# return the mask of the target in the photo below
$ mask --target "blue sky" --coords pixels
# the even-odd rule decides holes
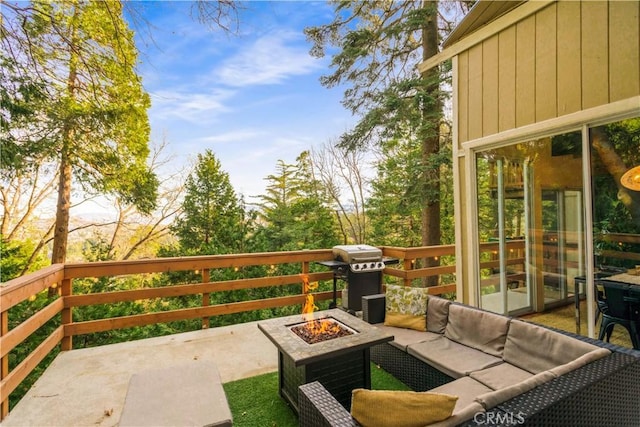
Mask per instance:
[[[256,200],[252,196],[262,194],[267,183],[263,178],[275,173],[278,159],[292,164],[300,152],[335,140],[356,121],[340,103],[344,88],[327,89],[319,84],[319,77],[330,72],[329,66],[330,58],[316,59],[309,55],[310,43],[306,41],[303,31],[304,27],[332,22],[332,8],[325,2],[279,1],[274,2],[250,1],[241,13],[239,35],[228,35],[221,31],[214,31],[190,17],[191,2],[144,2],[144,16],[153,25],[149,35],[140,29],[137,38],[141,64],[138,71],[153,103],[149,113],[153,142],[159,142],[164,138],[168,143],[167,153],[174,157],[166,173],[193,163],[198,153],[211,149],[220,161],[237,193],[243,194],[249,203]]]

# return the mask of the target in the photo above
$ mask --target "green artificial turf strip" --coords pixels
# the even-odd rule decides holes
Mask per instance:
[[[372,363],[371,366],[371,381],[372,389],[379,390],[411,390],[408,386],[384,370],[378,366]]]
[[[274,372],[227,383],[223,385],[232,414],[234,427],[253,427],[257,426],[274,427],[290,427],[298,426],[298,421],[296,416],[279,394],[278,389],[278,373]]]
[[[298,426],[298,418],[278,393],[278,372],[264,374],[223,384],[232,414],[234,427],[253,427],[257,426],[276,427],[293,427]],[[371,380],[373,389],[396,390],[410,390],[407,386],[385,371],[371,363]]]

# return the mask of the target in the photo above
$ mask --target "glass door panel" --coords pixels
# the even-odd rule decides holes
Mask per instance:
[[[576,132],[476,153],[476,161],[479,258],[478,290],[482,307],[495,312],[516,315],[535,310],[540,312],[545,306],[566,302],[573,294],[574,278],[584,273],[584,244],[581,141],[580,133]]]
[[[528,210],[526,204],[526,197],[530,192],[529,188],[528,167],[521,159],[502,156],[495,152],[477,156],[478,184],[478,222],[480,237],[480,284],[481,306],[488,310],[504,314],[522,311],[530,311],[531,303],[531,294],[526,277],[526,250],[525,239],[528,217]],[[484,179],[479,178],[484,173]]]
[[[569,190],[562,191],[556,190],[542,190],[543,256],[544,299],[546,307],[556,302],[563,302],[568,298],[573,297],[574,287],[575,287],[574,278],[581,275],[584,270],[583,259],[584,247],[582,238],[583,234],[582,208],[583,204],[581,191]]]

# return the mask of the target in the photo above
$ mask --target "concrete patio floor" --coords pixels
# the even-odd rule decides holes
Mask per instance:
[[[275,371],[278,366],[277,349],[257,327],[257,322],[246,323],[91,348],[69,351],[60,353],[34,385],[1,424],[2,427],[23,426],[118,426],[130,380],[133,374],[149,369],[167,368],[196,360],[213,361],[217,366],[223,383]],[[547,312],[528,315],[522,318],[530,321],[570,331],[575,331],[574,306],[568,305]],[[627,331],[620,327],[614,330],[611,342],[630,348],[631,344]],[[586,335],[586,314],[582,319],[582,333]],[[582,312],[586,313],[586,303],[582,301]]]
[[[167,368],[195,360],[213,361],[217,366],[223,383],[277,370],[277,349],[259,330],[256,322],[246,323],[91,348],[61,352],[25,396],[11,411],[9,415],[2,423],[3,427],[20,426],[118,426],[131,375],[149,369]]]

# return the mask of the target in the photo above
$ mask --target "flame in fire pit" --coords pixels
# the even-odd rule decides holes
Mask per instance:
[[[303,318],[307,321],[304,326],[310,334],[317,335],[330,335],[339,333],[341,330],[340,326],[336,323],[322,319],[313,320],[313,312],[318,308],[314,302],[314,297],[311,291],[316,290],[318,286],[318,282],[309,283],[309,278],[307,274],[302,274],[303,292],[306,296],[304,305],[302,310]]]
[[[307,274],[301,275],[303,284],[303,292],[306,296],[304,305],[302,311],[303,316],[306,320],[310,320],[315,309],[317,309],[314,302],[314,296],[310,291],[317,289],[318,285],[318,282],[309,283],[309,278]]]

